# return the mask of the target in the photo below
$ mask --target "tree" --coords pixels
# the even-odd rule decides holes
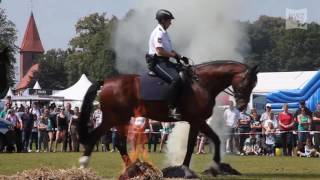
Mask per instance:
[[[50,49],[52,50],[48,50],[45,54],[40,57],[38,61],[39,65],[39,71],[35,73],[31,83],[29,84],[33,85],[37,79],[39,83],[43,89],[64,89],[66,88],[68,83],[67,78],[67,72],[64,63],[66,62],[67,56],[67,52],[60,49],[56,50],[54,49]]]
[[[111,44],[111,36],[117,22],[117,18],[113,17],[110,19],[106,18],[106,14],[101,14],[95,13],[81,19],[77,22],[76,27],[77,36],[70,41],[71,48],[69,49],[70,53],[66,65],[68,72],[68,77],[69,85],[77,81],[81,74],[86,74],[90,79],[95,80],[102,80],[109,76],[117,73],[115,66],[115,62],[116,56]]]
[[[297,29],[285,29],[285,19],[263,16],[261,16],[258,20],[251,24],[249,23],[245,23],[250,41],[251,51],[245,58],[246,63],[251,64],[258,64],[261,71],[295,71],[318,70],[320,63],[320,28],[319,24],[313,23],[308,24],[307,30]]]
[[[12,21],[8,20],[4,10],[0,8],[0,51],[1,51],[6,47],[10,48],[9,49],[9,59],[10,61],[8,78],[9,84],[11,87],[14,83],[15,78],[14,69],[14,65],[16,61],[14,57],[14,55],[15,51],[19,48],[15,45],[15,41],[17,40],[17,32],[15,26],[15,25]]]

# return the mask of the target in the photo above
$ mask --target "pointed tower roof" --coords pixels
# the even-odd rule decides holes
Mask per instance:
[[[23,40],[20,49],[21,47],[21,52],[36,52],[43,53],[44,51],[44,49],[41,42],[37,28],[32,11],[31,13],[27,27],[27,28],[25,32]]]

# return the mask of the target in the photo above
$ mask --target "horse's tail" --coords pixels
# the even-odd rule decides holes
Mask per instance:
[[[87,91],[82,104],[80,117],[79,128],[79,141],[83,144],[87,144],[89,137],[89,128],[88,128],[91,111],[93,107],[93,102],[96,97],[97,93],[97,92],[100,88],[101,85],[103,85],[103,81],[99,81],[92,84]]]

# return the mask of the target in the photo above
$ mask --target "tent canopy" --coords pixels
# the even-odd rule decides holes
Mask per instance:
[[[41,87],[38,81],[37,80],[33,88],[33,89],[37,89],[37,90],[41,89]]]
[[[92,84],[88,79],[85,74],[82,74],[81,78],[72,86],[64,90],[59,91],[53,94],[53,96],[60,96],[70,100],[82,101],[85,95],[87,90]]]
[[[294,72],[275,72],[259,73],[258,76],[258,82],[256,86],[253,90],[254,95],[255,94],[265,94],[276,91],[281,90],[295,89],[299,89],[303,88],[306,84],[318,71],[298,71]]]

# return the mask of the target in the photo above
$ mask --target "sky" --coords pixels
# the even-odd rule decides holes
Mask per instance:
[[[105,12],[110,15],[114,15],[120,18],[126,14],[128,10],[141,5],[139,0],[56,0],[1,0],[0,7],[5,9],[8,17],[15,24],[18,31],[18,40],[16,44],[20,46],[23,35],[32,9],[40,36],[45,50],[56,48],[67,48],[69,40],[76,35],[74,26],[79,19],[92,13],[97,12],[101,13]],[[308,14],[307,22],[313,21],[320,22],[320,13],[317,8],[320,7],[320,1],[316,0],[238,0],[246,7],[246,11],[242,13],[239,17],[240,20],[246,20],[255,21],[260,15],[279,16],[285,17],[285,9],[288,8],[298,9],[307,8]],[[182,3],[187,0],[181,0]],[[157,0],[149,0],[153,2]]]

